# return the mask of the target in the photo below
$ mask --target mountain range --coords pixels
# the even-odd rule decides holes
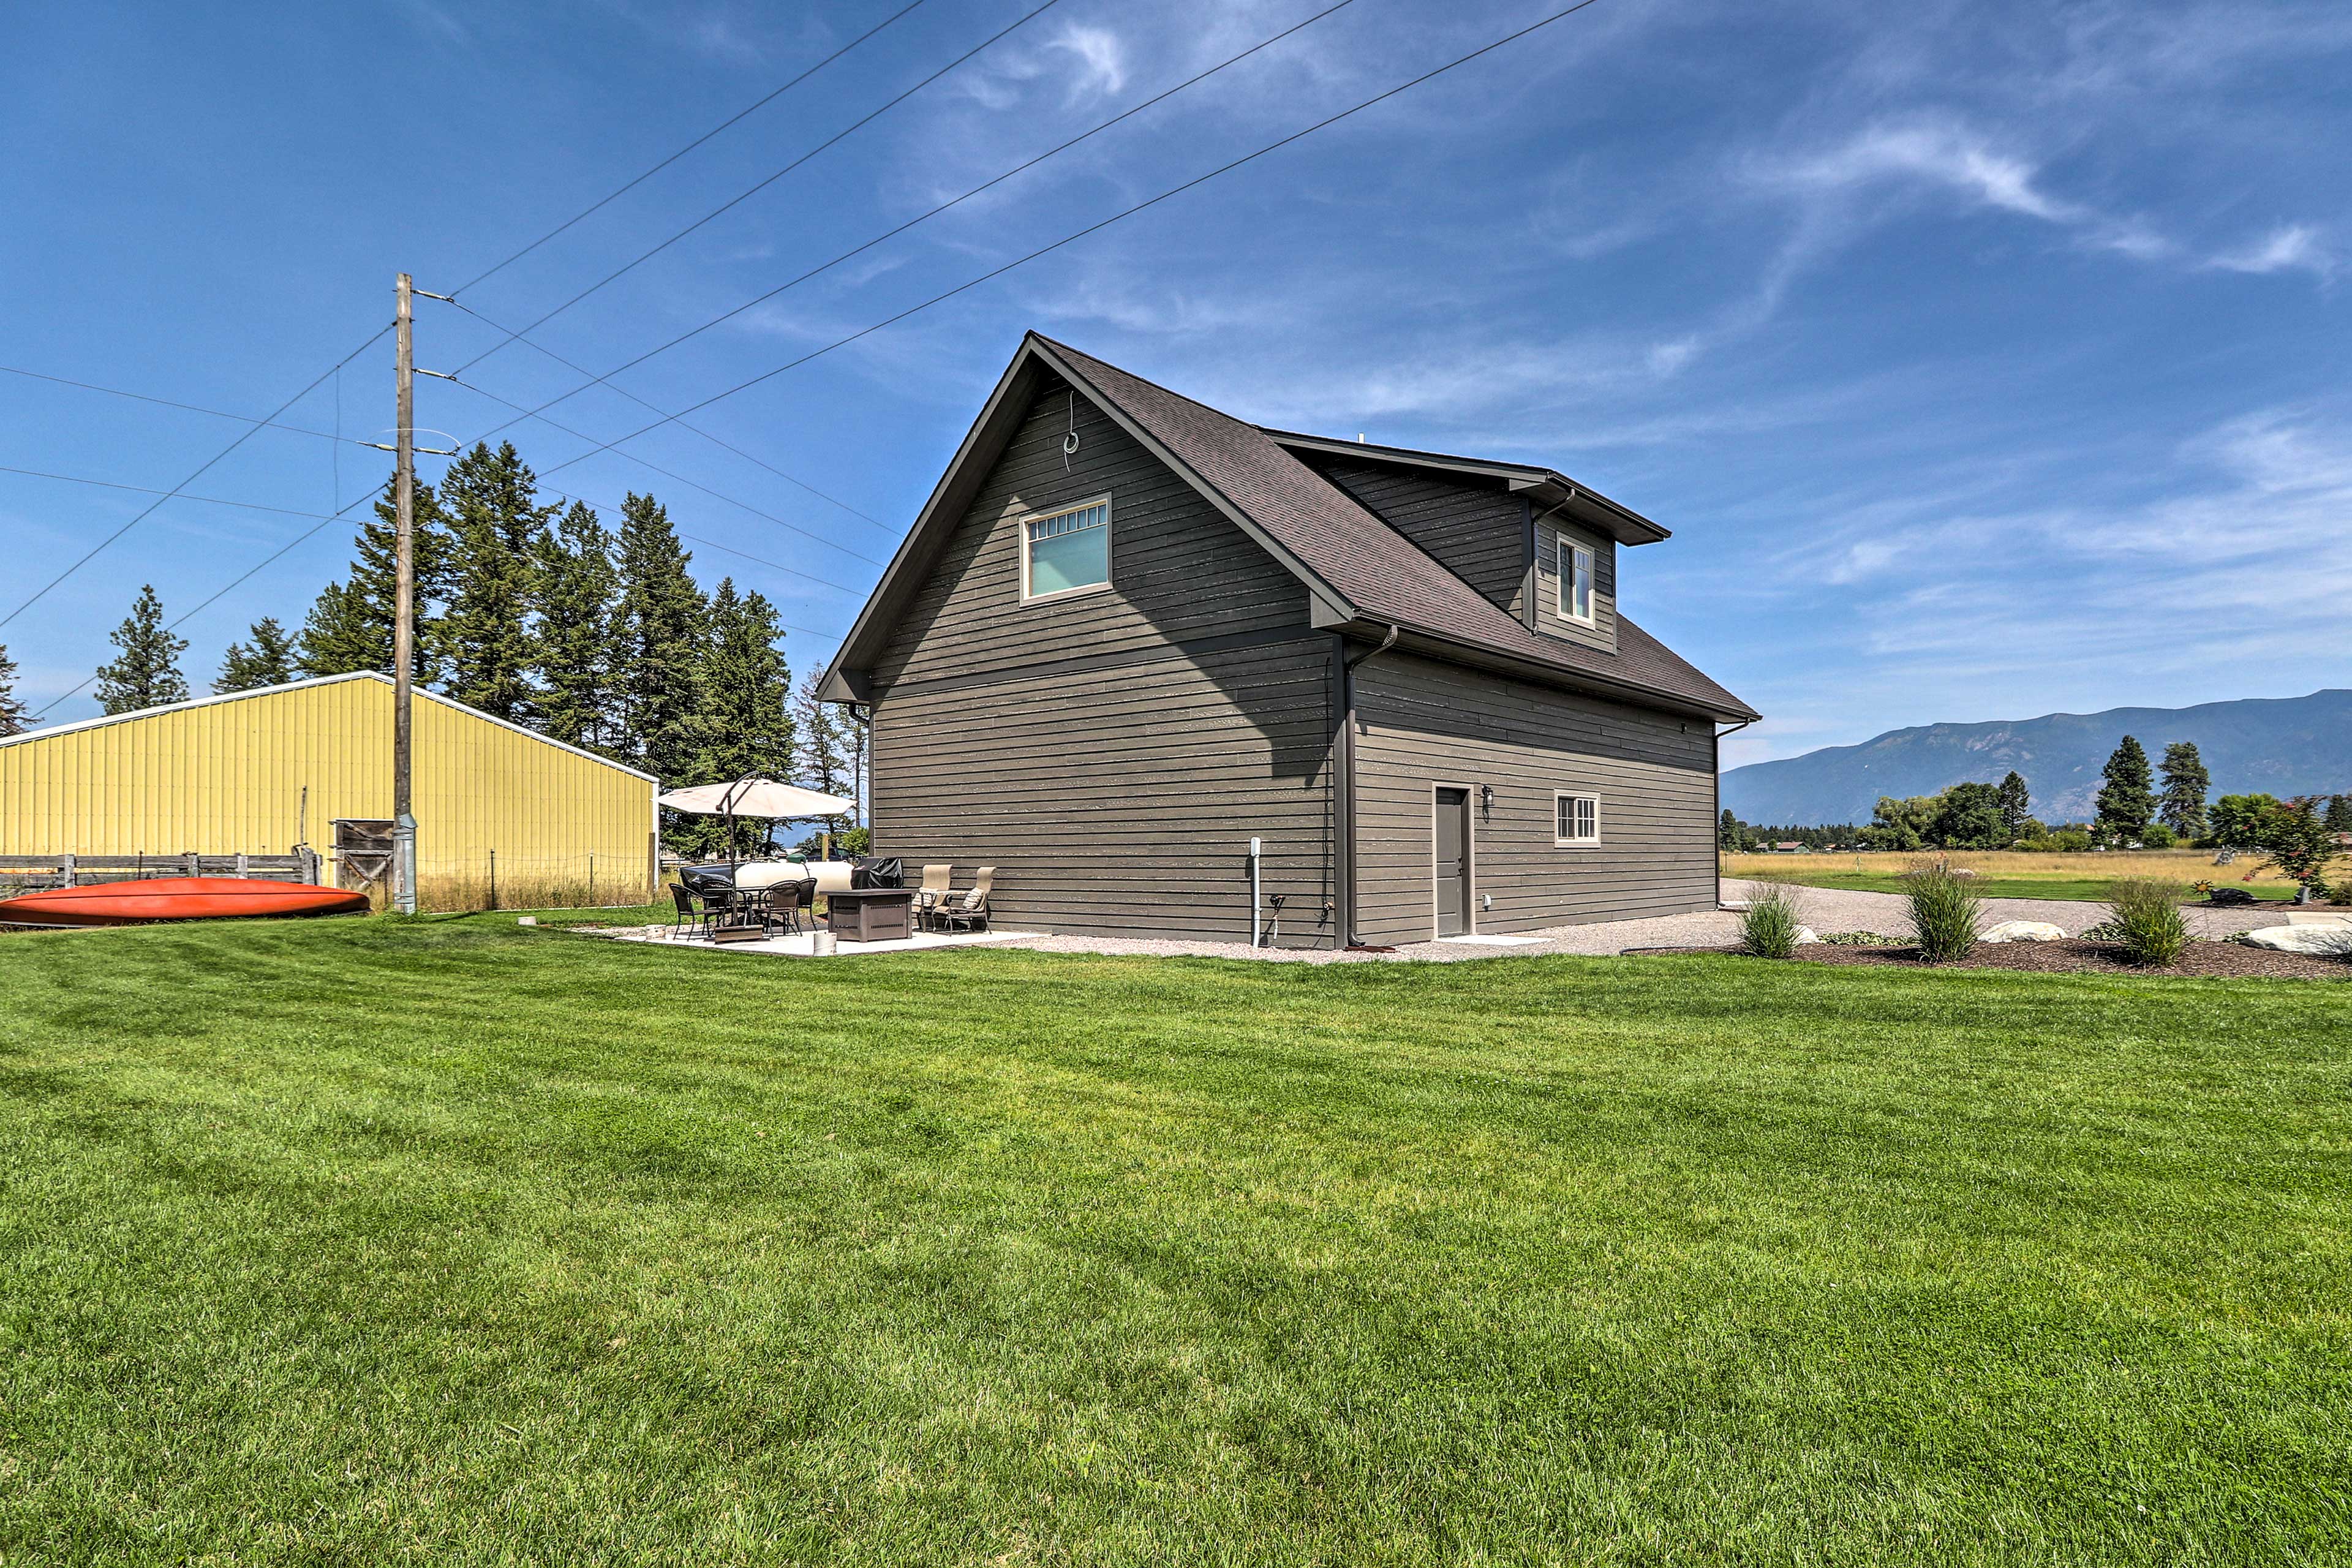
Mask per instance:
[[[2037,817],[2051,823],[2090,819],[2104,763],[2125,733],[2137,738],[2155,764],[2171,742],[2194,741],[2211,776],[2213,795],[2262,791],[2282,796],[2352,792],[2352,690],[2330,689],[2296,698],[2237,700],[2176,709],[2121,708],[2093,714],[2053,713],[2028,720],[1935,724],[1893,731],[1864,742],[1731,769],[1722,777],[1722,804],[1747,823],[1806,826],[1869,821],[1878,797],[1934,795],[1952,784],[1972,780],[1997,783],[2011,769],[2025,777]]]

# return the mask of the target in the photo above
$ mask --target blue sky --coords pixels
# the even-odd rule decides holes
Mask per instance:
[[[708,585],[730,573],[782,605],[796,669],[821,665],[1021,334],[1032,326],[1245,416],[1299,428],[1550,463],[1675,529],[1624,563],[1628,612],[1770,715],[1726,760],[1784,755],[1913,723],[2296,693],[2352,681],[2352,331],[2351,8],[2337,5],[1598,4],[1441,79],[694,416],[737,453],[676,426],[557,468],[655,416],[602,387],[550,412],[592,441],[529,422],[509,433],[552,486],[610,504],[634,488],[666,499]],[[26,11],[0,63],[2,363],[258,417],[386,321],[395,269],[447,292],[887,16],[905,0],[804,8],[616,0],[562,6],[394,1],[341,6],[87,5]],[[960,68],[530,334],[601,374],[1328,5],[1059,1]],[[1279,46],[617,378],[628,393],[673,411],[840,338],[1556,9],[1356,0]],[[520,262],[419,318],[419,363],[450,369],[543,314],[1014,20],[1039,0],[932,0]],[[88,678],[142,581],[184,611],[383,477],[380,455],[310,434],[264,430],[190,489],[279,513],[175,500],[0,632],[36,707]],[[168,489],[237,433],[232,422],[0,374],[0,466]],[[0,472],[0,614],[153,498]],[[348,556],[349,528],[333,524],[182,628],[200,689],[224,646],[263,613],[292,624]],[[288,412],[286,424],[379,440],[391,419],[388,341]],[[467,370],[468,383],[529,407],[584,379],[518,342]],[[421,382],[419,423],[471,440],[511,412],[475,389]]]

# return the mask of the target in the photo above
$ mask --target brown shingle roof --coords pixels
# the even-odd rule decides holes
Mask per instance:
[[[1756,711],[1620,615],[1617,652],[1591,648],[1534,632],[1287,451],[1263,430],[1068,347],[1032,333],[1050,362],[1098,399],[1126,414],[1224,500],[1266,532],[1362,618],[1595,679],[1711,711],[1752,718]]]

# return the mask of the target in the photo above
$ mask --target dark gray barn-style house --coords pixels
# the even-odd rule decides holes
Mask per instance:
[[[1714,904],[1717,725],[1754,720],[1755,711],[1617,613],[1621,553],[1668,537],[1657,524],[1548,469],[1294,434],[1244,423],[1033,332],[1024,342],[849,634],[823,689],[870,723],[873,851],[908,862],[995,867],[994,917],[1006,929],[1248,942],[1256,928],[1284,945],[1391,944],[1689,910]]]

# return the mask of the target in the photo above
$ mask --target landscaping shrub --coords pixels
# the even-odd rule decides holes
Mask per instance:
[[[2116,881],[2108,891],[2111,918],[2097,930],[2123,946],[2129,963],[2160,967],[2177,962],[2191,937],[2179,903],[2183,889],[2176,883],[2158,878],[2134,878]]]
[[[1748,908],[1741,914],[1741,946],[1746,952],[1759,957],[1784,959],[1793,956],[1803,921],[1801,889],[1790,884],[1772,883],[1762,886],[1751,898]]]
[[[1983,918],[1983,896],[1970,881],[1941,863],[1916,868],[1904,878],[1910,916],[1922,958],[1929,963],[1948,963],[1965,957],[1973,950]]]
[[[1869,931],[1853,931],[1823,934],[1822,940],[1825,944],[1845,947],[1880,947],[1904,945],[1904,939]]]

